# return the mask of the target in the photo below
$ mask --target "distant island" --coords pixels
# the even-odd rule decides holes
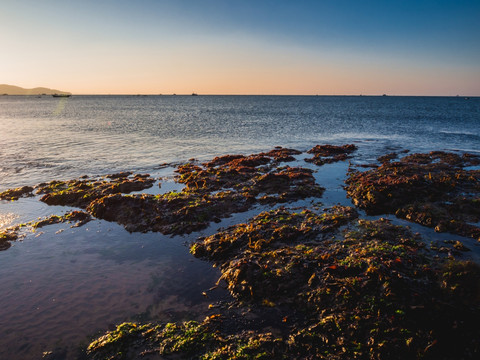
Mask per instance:
[[[28,89],[16,86],[4,84],[0,84],[0,95],[43,95],[43,94],[47,95],[60,94],[67,95],[71,95],[71,93],[54,89],[47,88],[43,87],[37,87],[32,89]]]

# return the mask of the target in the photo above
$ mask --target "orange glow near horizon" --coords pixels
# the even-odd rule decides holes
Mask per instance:
[[[480,73],[467,69],[455,70],[448,67],[425,63],[411,64],[408,59],[389,58],[377,59],[347,52],[329,53],[325,50],[313,52],[298,48],[285,49],[272,46],[264,50],[261,44],[242,44],[237,48],[229,48],[224,44],[205,44],[188,47],[184,45],[171,46],[168,50],[158,51],[151,48],[136,48],[132,52],[122,48],[114,52],[94,48],[97,57],[92,58],[90,54],[72,50],[59,59],[52,59],[49,54],[35,58],[24,56],[23,62],[8,61],[4,62],[7,66],[2,82],[27,88],[42,86],[80,94],[190,94],[194,92],[201,94],[313,95],[317,94],[328,95],[388,94],[395,95],[479,95]]]
[[[357,61],[355,66],[345,63],[334,63],[326,59],[303,56],[301,60],[291,57],[282,59],[276,54],[252,50],[256,57],[238,59],[235,53],[216,53],[208,51],[201,53],[178,52],[173,56],[149,55],[142,57],[139,53],[118,58],[116,64],[110,64],[110,57],[96,58],[95,62],[82,59],[64,64],[61,62],[50,64],[48,59],[29,60],[37,64],[21,72],[23,78],[6,78],[3,82],[27,88],[43,86],[79,94],[189,94],[193,92],[201,94],[314,95],[316,94],[327,95],[389,94],[394,95],[454,95],[459,94],[474,95],[480,81],[480,76],[473,76],[469,70],[456,71],[446,68],[435,68],[424,65],[412,67],[408,67],[399,62],[394,65],[379,61],[371,65]],[[38,66],[44,69],[39,76],[37,70]]]
[[[105,18],[97,18],[97,24],[91,29],[102,30],[89,37],[89,29],[82,20],[80,29],[68,29],[64,34],[54,21],[44,24],[35,12],[47,12],[42,8],[32,8],[28,25],[31,29],[18,27],[15,36],[3,38],[0,82],[27,88],[46,87],[78,94],[188,94],[195,92],[199,94],[346,95],[370,94],[411,95],[457,95],[480,96],[480,71],[471,58],[459,59],[441,57],[417,50],[403,51],[394,45],[383,48],[330,42],[304,43],[299,33],[298,42],[288,38],[286,31],[284,37],[255,33],[246,28],[213,32],[198,22],[199,31],[195,32],[195,24],[188,19],[177,18],[145,25],[138,23],[130,24],[130,28],[123,22],[104,23]],[[4,34],[14,20],[0,14],[0,27]],[[41,39],[31,40],[34,21],[40,28]],[[173,35],[170,27],[178,24],[179,33]],[[58,9],[58,5],[51,3],[52,9]]]

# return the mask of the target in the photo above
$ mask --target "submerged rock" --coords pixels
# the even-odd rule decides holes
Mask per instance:
[[[381,163],[390,162],[390,161],[398,158],[398,154],[394,152],[378,157],[377,160]]]

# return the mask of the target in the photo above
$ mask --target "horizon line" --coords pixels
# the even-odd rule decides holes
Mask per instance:
[[[73,96],[145,96],[311,96],[326,97],[330,96],[345,97],[351,96],[360,97],[457,97],[461,98],[480,97],[480,95],[459,94],[451,95],[439,95],[417,94],[387,94],[389,93],[381,94],[240,94],[204,93],[206,94],[198,93],[117,93],[75,93],[69,92]],[[26,95],[2,94],[5,96],[37,96],[43,94],[24,94]],[[49,93],[43,96],[50,96]]]

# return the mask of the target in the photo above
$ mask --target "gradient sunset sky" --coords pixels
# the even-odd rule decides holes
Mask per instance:
[[[205,0],[125,1],[121,0],[43,1],[2,0],[0,8],[0,83],[22,86],[28,88],[43,86],[69,91],[75,94],[186,94],[194,92],[201,94],[328,94],[457,95],[480,96],[480,1],[445,1],[399,0],[357,1]]]

